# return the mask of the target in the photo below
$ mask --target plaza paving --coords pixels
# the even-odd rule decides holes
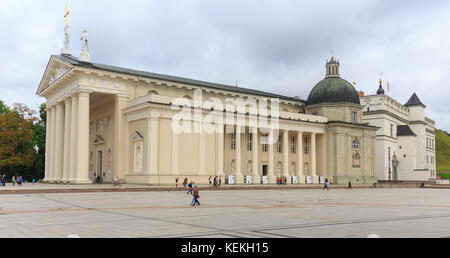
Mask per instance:
[[[336,189],[326,192],[316,189],[305,190],[264,190],[200,191],[201,207],[192,207],[188,204],[192,198],[183,191],[149,192],[110,192],[88,193],[36,194],[8,194],[0,195],[0,237],[66,237],[74,234],[83,238],[126,237],[162,237],[166,238],[179,237],[248,237],[252,238],[259,237],[367,237],[370,233],[383,237],[450,237],[450,189],[355,189],[351,191]]]

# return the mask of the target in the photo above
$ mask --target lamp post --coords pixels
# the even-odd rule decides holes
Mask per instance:
[[[389,168],[388,173],[389,177],[389,181],[391,181],[391,159],[389,154],[388,160]]]

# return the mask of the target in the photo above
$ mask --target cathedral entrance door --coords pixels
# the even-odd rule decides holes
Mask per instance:
[[[102,156],[102,152],[103,151],[99,150],[97,156],[97,176],[100,180],[98,181],[102,182],[103,180],[103,170],[102,163],[103,165]]]

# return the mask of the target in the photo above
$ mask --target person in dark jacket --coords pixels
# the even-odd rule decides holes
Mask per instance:
[[[193,199],[191,203],[192,206],[196,206],[195,205],[199,206],[200,204],[201,203],[197,200],[200,198],[199,193],[199,191],[198,186],[195,186],[193,192]]]

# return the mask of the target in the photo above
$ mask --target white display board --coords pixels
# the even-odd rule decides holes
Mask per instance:
[[[311,176],[307,176],[307,184],[312,184],[312,177]]]
[[[267,176],[263,176],[262,179],[263,184],[268,184],[268,177]]]
[[[250,176],[246,176],[245,180],[245,184],[252,184],[252,177]]]
[[[325,179],[322,175],[320,178],[320,184],[324,184],[325,183]]]
[[[228,176],[228,183],[229,185],[233,185],[234,183],[234,176]]]
[[[297,176],[293,176],[292,179],[292,184],[298,184],[298,177]]]

